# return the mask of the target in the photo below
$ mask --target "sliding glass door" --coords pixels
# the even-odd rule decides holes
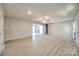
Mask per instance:
[[[38,35],[43,35],[44,33],[44,25],[38,24],[33,24],[32,27],[32,34],[33,36]]]

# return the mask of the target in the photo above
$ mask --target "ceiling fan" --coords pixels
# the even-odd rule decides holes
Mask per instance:
[[[41,18],[43,23],[50,21],[49,17],[48,16],[44,16],[46,17]]]
[[[37,19],[41,20],[41,22],[45,23],[51,20],[50,19],[48,16],[44,16],[43,14],[41,15],[45,17],[36,17],[32,15],[31,14],[33,13],[30,11],[27,12],[29,16],[30,14],[31,17],[32,18],[39,18]]]

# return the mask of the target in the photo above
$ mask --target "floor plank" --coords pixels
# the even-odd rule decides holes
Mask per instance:
[[[8,41],[5,43],[6,47],[3,53],[3,55],[8,56],[77,56],[78,54],[77,50],[73,43],[71,42],[72,41],[67,38],[65,38],[57,36],[50,36],[46,35],[44,36],[38,36],[35,38],[30,38],[32,37],[28,38],[23,38],[15,40]]]

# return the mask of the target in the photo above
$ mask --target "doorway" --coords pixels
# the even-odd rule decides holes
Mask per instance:
[[[33,24],[32,27],[32,37],[36,37],[40,35],[43,35],[44,33],[44,26],[39,24]]]
[[[72,36],[75,41],[76,39],[76,21],[74,21],[73,24],[73,29]]]

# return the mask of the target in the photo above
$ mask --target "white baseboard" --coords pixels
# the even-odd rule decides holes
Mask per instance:
[[[4,41],[14,40],[23,38],[28,37],[32,37],[32,35],[30,36],[23,36],[21,37],[9,38],[6,39],[6,37]]]

